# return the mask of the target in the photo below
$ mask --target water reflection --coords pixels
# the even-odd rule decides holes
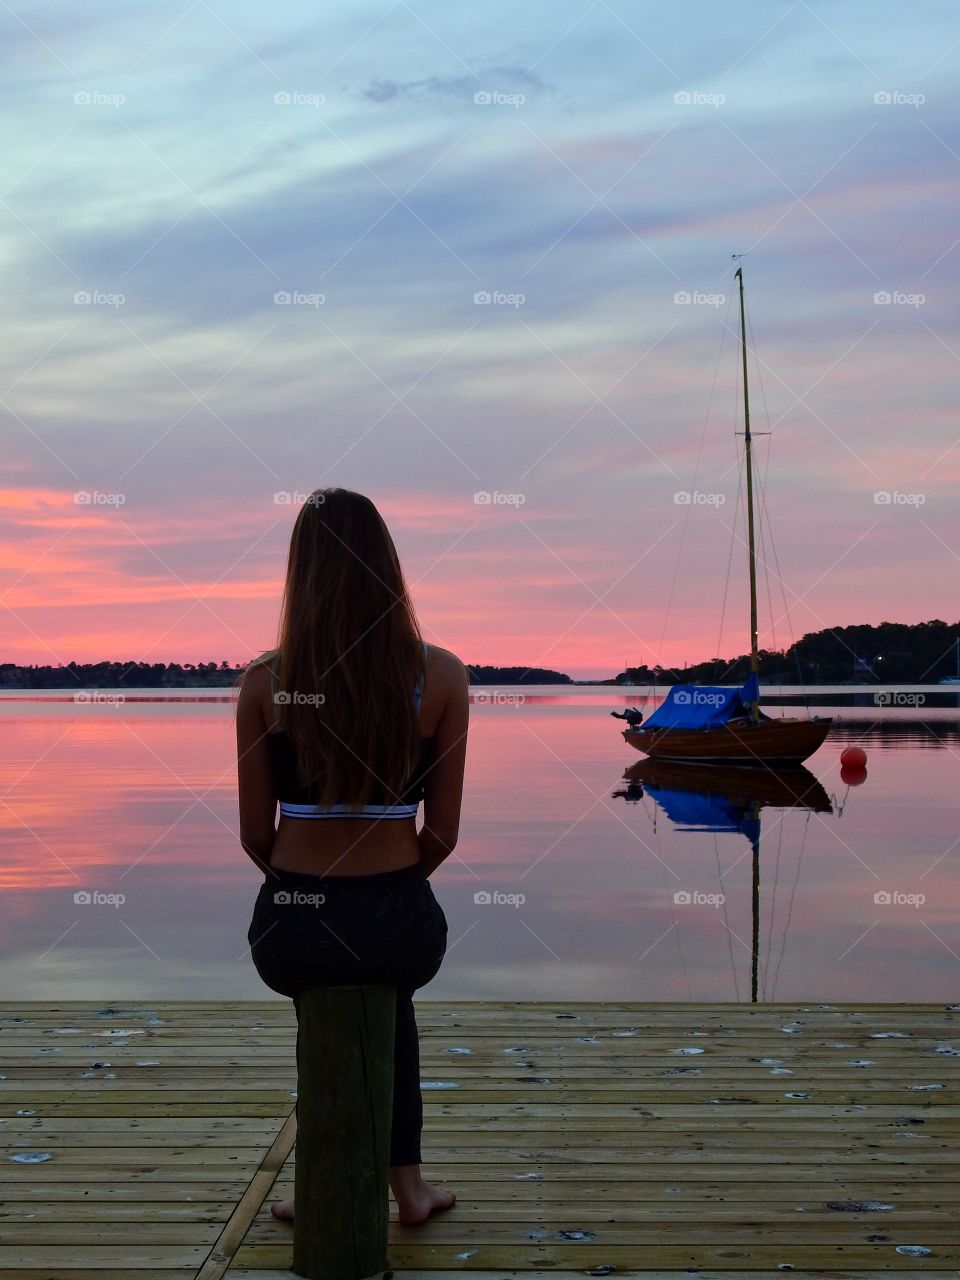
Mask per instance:
[[[833,805],[819,780],[804,766],[779,771],[705,765],[686,765],[645,759],[629,767],[623,776],[627,786],[612,793],[614,797],[636,804],[648,796],[677,831],[743,835],[750,844],[752,856],[752,905],[751,1002],[757,1003],[760,938],[760,853],[762,830],[761,815],[764,808],[776,811],[799,809],[814,813],[833,813]],[[690,895],[680,891],[674,900],[680,902]]]
[[[475,690],[460,843],[434,882],[449,923],[449,954],[426,999],[747,1000],[747,957],[751,955],[751,804],[761,825],[761,1000],[955,1000],[960,969],[959,722],[956,709],[840,709],[830,741],[786,790],[744,795],[744,786],[774,786],[766,772],[717,787],[713,770],[696,769],[692,788],[723,804],[723,835],[690,821],[676,827],[665,806],[678,787],[661,764],[656,774],[610,735],[609,709],[637,696],[622,688],[527,693]],[[0,957],[8,999],[260,999],[266,995],[246,950],[246,930],[260,876],[237,840],[236,747],[231,696],[139,695],[114,706],[8,695],[0,697],[4,757],[0,775],[0,887],[3,891]],[[849,790],[839,755],[853,742],[868,750],[870,778]],[[722,909],[675,906],[674,894],[690,886],[726,893]],[[95,892],[125,896],[119,907],[75,898]],[[522,908],[488,900],[496,893],[526,896]]]
[[[956,750],[960,745],[960,719],[941,709],[926,708],[910,713],[884,710],[871,717],[845,715],[835,720],[830,739],[837,745],[855,742],[869,748],[891,751],[906,747],[936,750],[946,747]]]

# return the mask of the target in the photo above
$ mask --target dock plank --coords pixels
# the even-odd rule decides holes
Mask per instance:
[[[647,1280],[675,1280],[695,1269],[701,1280],[783,1275],[873,1279],[912,1270],[942,1280],[960,1267],[960,1005],[778,1005],[420,1001],[426,1176],[458,1191],[458,1206],[417,1229],[391,1226],[390,1258],[405,1280],[427,1280],[462,1273],[474,1280],[570,1280],[603,1266]],[[293,1195],[295,1021],[289,1001],[249,1002],[8,1002],[0,1012],[0,1263],[5,1280],[272,1280],[289,1276],[292,1229],[269,1215],[270,1202]],[[12,1159],[30,1151],[50,1156],[35,1164]]]

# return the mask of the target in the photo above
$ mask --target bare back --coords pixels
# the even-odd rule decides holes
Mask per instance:
[[[315,875],[361,875],[398,870],[421,862],[421,846],[414,818],[386,821],[362,818],[333,818],[318,822],[280,815],[270,856],[270,865],[279,869]],[[434,739],[433,761],[424,781],[423,828],[451,845],[456,844],[462,792],[468,711],[467,674],[461,662],[450,651],[428,645],[426,670],[419,710],[420,736]],[[247,714],[252,729],[258,714],[261,736],[278,731],[269,670],[261,664],[251,670]],[[256,788],[269,787],[272,794],[272,779],[262,776],[262,770],[269,772],[268,744],[262,740],[262,754],[248,772]],[[264,808],[270,805],[269,794],[261,799]],[[250,753],[258,750],[251,742]],[[273,814],[277,796],[273,793]]]

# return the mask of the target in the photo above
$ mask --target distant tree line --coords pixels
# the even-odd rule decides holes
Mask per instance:
[[[958,674],[956,645],[960,634],[960,624],[935,620],[914,624],[888,623],[831,628],[807,634],[784,651],[760,650],[760,681],[772,684],[932,683]],[[238,685],[246,666],[221,662],[178,663],[113,661],[59,665],[0,663],[0,689],[172,688],[229,688]],[[676,668],[636,665],[599,684],[671,684],[675,683],[730,684],[744,681],[749,673],[749,654]],[[575,684],[567,674],[541,667],[467,665],[471,685]]]
[[[148,663],[129,661],[105,661],[94,663],[70,663],[63,665],[22,665],[10,663],[0,664],[0,688],[81,690],[96,688],[138,688],[229,687],[237,683],[244,670],[244,666],[234,667],[225,660],[218,664],[214,662],[186,663]]]
[[[152,663],[113,661],[90,663],[71,662],[65,665],[22,665],[11,663],[0,664],[0,689],[47,689],[82,690],[98,688],[124,689],[165,688],[229,688],[238,685],[246,665],[233,666],[225,660],[221,662],[179,663]],[[565,674],[540,668],[484,666],[467,667],[471,684],[569,684],[572,678]]]
[[[761,650],[759,654],[760,681],[772,684],[937,683],[941,678],[957,676],[957,641],[960,636],[960,624],[934,620],[913,624],[883,622],[877,626],[859,625],[827,629],[807,634],[784,651]],[[731,684],[745,681],[750,671],[749,654],[733,658],[706,661],[680,668],[642,665],[628,668],[614,679],[616,683],[674,683]]]
[[[573,683],[569,675],[551,670],[536,667],[530,668],[517,666],[509,667],[501,667],[485,665],[467,665],[470,683],[476,685],[507,684],[569,684]]]

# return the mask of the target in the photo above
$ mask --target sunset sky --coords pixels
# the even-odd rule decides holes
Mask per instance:
[[[7,106],[0,221],[2,280],[1,662],[247,660],[274,643],[287,544],[298,501],[317,486],[338,484],[372,496],[393,531],[427,638],[474,662],[548,666],[580,677],[612,675],[628,662],[675,663],[743,652],[748,640],[743,511],[737,516],[739,420],[734,252],[743,257],[752,338],[751,409],[768,506],[761,553],[761,643],[772,648],[827,625],[957,618],[960,320],[957,308],[960,19],[955,3],[678,3],[332,3],[23,4],[13,0],[0,13]]]

